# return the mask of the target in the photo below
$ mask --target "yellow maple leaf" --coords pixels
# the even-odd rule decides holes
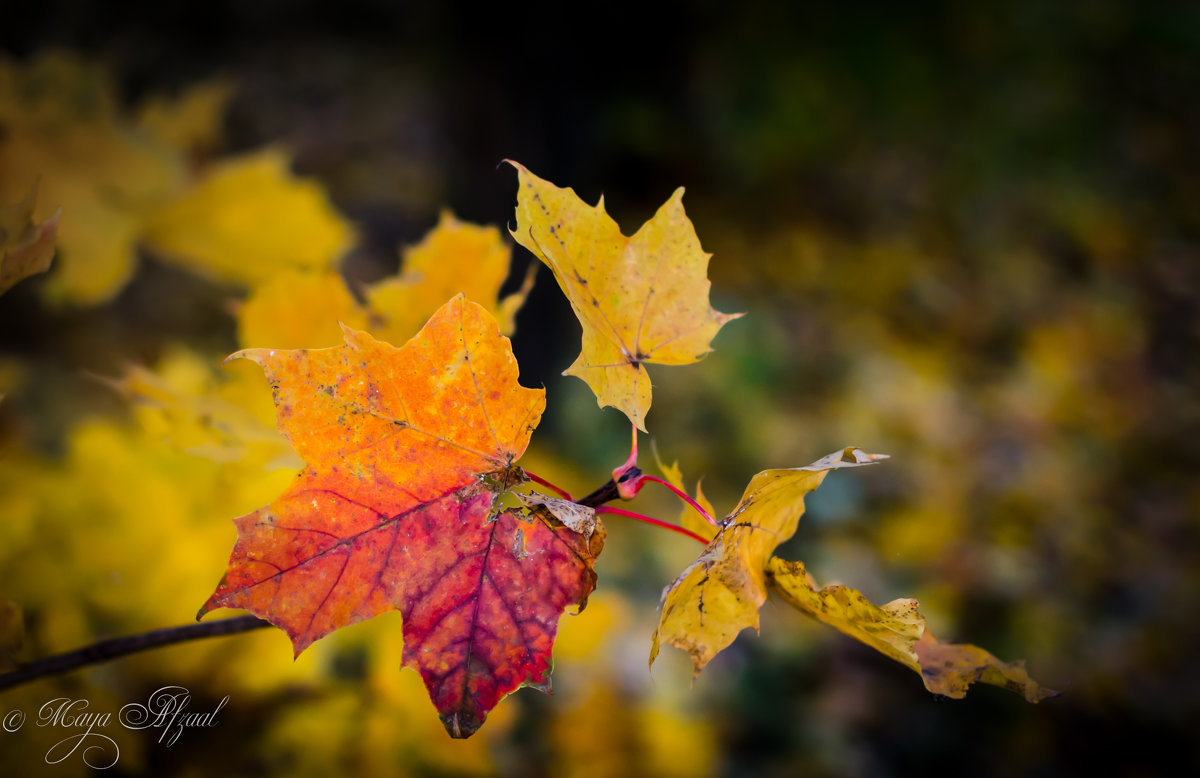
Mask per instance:
[[[54,244],[61,208],[56,211],[47,219],[39,223],[34,221],[33,216],[37,187],[36,183],[26,198],[14,205],[0,205],[0,295],[25,278],[48,271],[54,254]]]
[[[983,649],[973,645],[940,643],[928,630],[916,599],[898,599],[881,606],[874,605],[855,589],[839,585],[826,586],[818,590],[802,564],[771,557],[766,570],[767,580],[773,591],[798,610],[868,645],[920,674],[927,689],[935,694],[962,699],[971,684],[978,681],[1008,689],[1035,703],[1058,694],[1030,678],[1022,661],[1004,663]]]
[[[605,211],[602,197],[595,208],[586,204],[570,189],[559,188],[535,176],[518,163],[509,161],[518,171],[517,227],[511,235],[551,269],[583,327],[581,354],[566,372],[584,380],[596,395],[599,406],[616,406],[640,429],[645,431],[644,419],[651,403],[651,383],[644,364],[682,365],[695,362],[711,350],[710,342],[724,323],[743,315],[719,313],[709,305],[710,284],[706,276],[709,254],[704,252],[682,205],[683,188],[679,188],[651,219],[628,239]]]
[[[220,280],[247,285],[263,283],[283,270],[323,271],[332,267],[355,238],[351,226],[333,209],[323,189],[314,181],[298,178],[290,172],[288,158],[282,151],[270,148],[223,161],[206,174],[197,185],[180,198],[159,208],[150,218],[144,236],[147,245],[164,258]]]
[[[881,606],[872,605],[859,591],[840,585],[831,585],[818,589],[802,562],[788,562],[772,556],[766,568],[767,579],[772,589],[795,608],[814,618],[839,630],[920,673],[920,667],[913,646],[924,633],[925,621],[919,610],[919,601],[910,598],[898,599]]]
[[[500,300],[498,296],[501,286],[510,272],[511,248],[502,241],[499,228],[460,222],[449,211],[443,211],[438,224],[421,242],[404,251],[401,273],[367,286],[365,292],[373,320],[371,330],[376,337],[394,344],[402,344],[418,331],[435,311],[447,300],[460,293],[483,306],[497,318],[502,334],[510,335],[515,327],[514,316],[524,302],[533,282],[532,272],[519,291]]]
[[[653,636],[650,663],[656,659],[661,642],[673,645],[689,653],[696,674],[746,627],[759,628],[758,609],[767,598],[766,563],[776,547],[793,535],[804,510],[804,496],[818,487],[831,469],[869,465],[884,459],[886,455],[868,454],[854,447],[846,447],[802,468],[765,470],[752,478],[736,508],[723,520],[721,528],[699,558],[664,590],[660,622]]]

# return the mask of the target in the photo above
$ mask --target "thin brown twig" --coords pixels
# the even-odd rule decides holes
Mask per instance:
[[[76,650],[27,663],[18,669],[0,675],[0,690],[11,688],[48,676],[66,673],[76,669],[113,660],[126,655],[178,643],[205,638],[230,635],[270,626],[269,622],[250,616],[237,617],[153,630],[148,632],[101,641]]]

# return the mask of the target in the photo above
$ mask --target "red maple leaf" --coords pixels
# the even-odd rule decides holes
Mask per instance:
[[[403,615],[405,665],[418,669],[451,736],[469,737],[503,696],[524,684],[548,690],[552,645],[560,613],[570,604],[584,605],[595,584],[594,562],[603,545],[603,528],[585,539],[546,515],[494,511],[498,495],[524,478],[513,462],[522,455],[544,408],[544,391],[521,388],[511,348],[488,311],[460,296],[445,304],[401,349],[345,327],[345,346],[316,350],[247,350],[234,354],[261,364],[273,388],[280,426],[307,465],[292,486],[269,505],[235,520],[239,535],[226,574],[199,614],[221,607],[244,608],[288,632],[297,654],[317,639],[337,629],[394,609]]]

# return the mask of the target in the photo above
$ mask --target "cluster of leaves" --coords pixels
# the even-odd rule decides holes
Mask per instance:
[[[160,256],[251,290],[237,312],[242,355],[263,366],[275,390],[281,428],[306,467],[272,504],[243,516],[229,572],[204,608],[245,607],[286,629],[298,653],[323,634],[394,608],[403,614],[403,661],[419,670],[451,735],[470,735],[503,695],[524,684],[548,688],[551,646],[563,607],[587,603],[605,533],[594,515],[572,524],[546,495],[525,509],[505,502],[504,493],[527,479],[516,465],[545,404],[542,392],[520,388],[506,339],[525,292],[498,300],[509,257],[496,230],[465,226],[446,214],[435,233],[405,255],[405,274],[352,293],[332,267],[352,233],[311,184],[293,178],[280,151],[268,151],[200,167],[140,200],[119,240],[90,233],[73,248],[66,232],[59,241],[64,263],[49,290],[60,299],[95,301],[113,293],[127,277],[135,240]],[[652,397],[646,363],[687,364],[702,358],[718,329],[735,315],[717,313],[708,303],[707,260],[681,205],[682,189],[633,238],[625,238],[601,205],[593,208],[520,168],[516,239],[551,269],[584,326],[583,352],[568,372],[589,383],[601,404],[616,406],[642,431]],[[940,644],[927,633],[911,599],[877,607],[844,586],[817,589],[800,563],[781,560],[772,552],[795,531],[805,498],[831,470],[879,460],[852,447],[805,467],[759,473],[731,513],[714,524],[683,521],[709,545],[667,590],[651,656],[662,642],[687,650],[697,671],[747,626],[755,626],[767,591],[911,667],[937,693],[960,697],[973,680],[1008,686],[1034,702],[1048,694],[1015,663],[1005,665],[976,647]],[[220,460],[275,466],[292,461],[287,443],[270,429],[251,374],[242,370],[216,394],[180,390],[154,372],[133,370],[113,384],[144,404],[187,449]],[[206,141],[193,134],[172,134],[171,107],[146,108],[136,127],[118,115],[98,89],[78,99],[102,106],[87,117],[97,138],[138,139],[180,169]],[[56,114],[72,106],[55,106],[0,149],[29,156],[39,142],[81,124]],[[220,89],[209,87],[178,102],[174,111],[218,110]],[[32,77],[9,97],[45,109]],[[87,204],[46,188],[42,199],[87,213]],[[36,243],[25,225],[38,226],[27,203],[16,251]],[[52,57],[38,66],[58,79],[70,67]],[[84,259],[85,246],[103,246],[107,260]],[[337,341],[339,320],[346,323],[345,345],[312,352]],[[614,477],[632,498],[641,484],[622,479]],[[4,84],[19,84],[21,75],[9,70]],[[178,369],[196,369],[180,355]]]
[[[568,604],[583,608],[596,582],[594,567],[605,533],[592,511],[581,520],[575,504],[547,496],[524,499],[526,510],[504,508],[500,498],[529,477],[516,466],[545,407],[544,392],[520,388],[514,358],[492,315],[459,295],[441,307],[420,332],[399,349],[346,327],[344,346],[320,350],[254,349],[237,353],[262,365],[273,388],[281,427],[306,463],[300,477],[273,503],[237,520],[239,535],[227,573],[200,614],[216,607],[243,607],[288,631],[298,654],[317,638],[393,608],[404,615],[405,663],[419,671],[450,735],[469,737],[503,696],[524,684],[548,688],[551,648],[559,615]],[[646,363],[685,364],[701,359],[720,326],[737,315],[720,314],[708,305],[707,261],[677,192],[632,238],[624,237],[601,203],[594,208],[518,166],[519,188],[515,237],[549,267],[584,325],[583,352],[569,371],[593,388],[600,405],[615,405],[642,430],[652,397]],[[882,458],[851,447],[803,468],[764,471],[753,478],[737,506],[707,534],[706,551],[665,590],[661,622],[652,642],[651,663],[663,641],[691,653],[696,673],[746,627],[756,627],[769,582],[787,602],[919,671],[932,691],[957,698],[976,680],[1006,686],[1034,702],[1052,694],[1028,677],[1021,663],[1004,664],[977,647],[941,644],[926,633],[914,600],[895,601],[879,609],[845,586],[817,590],[801,565],[774,558],[772,551],[794,533],[807,495],[834,469],[874,463]],[[633,498],[646,479],[636,468],[636,445],[629,461],[612,473],[619,497]]]

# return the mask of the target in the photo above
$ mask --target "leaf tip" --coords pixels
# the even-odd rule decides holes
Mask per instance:
[[[242,349],[229,355],[222,361],[222,365],[226,365],[232,361],[245,358],[253,361],[257,361],[253,353],[259,349]]]
[[[747,313],[745,312],[723,313],[714,310],[722,326],[726,323],[744,317]]]
[[[354,328],[339,320],[338,324],[342,332],[346,345],[354,345],[359,341],[364,339],[375,340],[367,331]]]
[[[869,453],[854,445],[845,447],[841,452],[835,452],[820,460],[821,463],[834,463],[832,467],[844,466],[871,465],[891,458],[889,454]]]
[[[448,734],[455,739],[464,739],[468,738],[478,730],[482,722],[477,723],[473,725],[469,722],[461,722],[458,712],[441,718]]]

